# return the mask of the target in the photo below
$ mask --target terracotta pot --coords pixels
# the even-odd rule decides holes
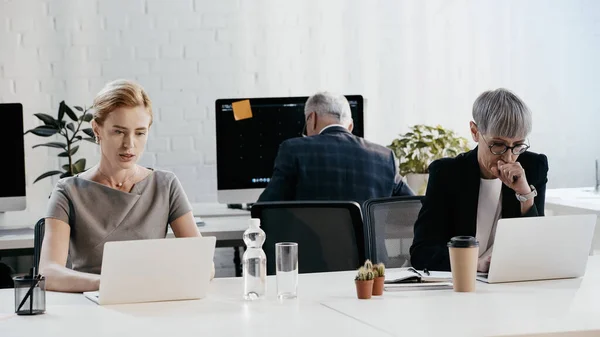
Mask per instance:
[[[362,281],[355,280],[357,295],[358,299],[370,299],[372,295],[373,290],[373,286],[374,280]]]
[[[384,283],[385,277],[383,276],[379,277],[376,277],[374,280],[373,286],[372,295],[376,296],[380,296],[383,294],[384,288]]]

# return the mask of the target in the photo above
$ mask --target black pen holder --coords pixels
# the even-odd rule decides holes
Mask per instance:
[[[45,278],[44,276],[38,275],[38,277],[33,277],[30,275],[25,276],[18,276],[13,278],[14,282],[15,306],[15,313],[18,315],[36,315],[45,313],[46,307],[46,301]]]

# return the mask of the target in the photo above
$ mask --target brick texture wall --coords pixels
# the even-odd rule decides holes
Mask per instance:
[[[598,82],[600,67],[600,1],[569,0],[487,1],[433,0],[423,1],[393,0],[365,1],[351,0],[305,0],[301,1],[243,0],[0,0],[0,102],[22,102],[25,107],[27,129],[37,125],[33,112],[55,113],[61,99],[72,105],[88,105],[105,82],[118,78],[135,78],[147,89],[154,103],[156,119],[142,164],[176,172],[193,202],[216,200],[214,101],[218,98],[240,96],[308,95],[322,88],[367,97],[366,138],[385,144],[413,123],[441,124],[467,136],[471,104],[481,91],[502,86],[513,89],[527,101],[534,113],[534,132],[531,136],[532,150],[548,154],[551,160],[550,187],[589,185],[593,184],[593,162],[589,155],[600,157]],[[33,207],[44,206],[53,181],[31,184],[38,175],[58,165],[53,149],[30,149],[42,139],[26,135],[29,204]],[[88,143],[82,152],[92,164],[99,157],[94,146]]]

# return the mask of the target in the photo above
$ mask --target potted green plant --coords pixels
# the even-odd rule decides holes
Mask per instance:
[[[44,147],[56,148],[62,150],[58,155],[59,158],[66,158],[69,162],[61,167],[62,170],[54,170],[46,172],[36,178],[35,182],[45,178],[60,174],[60,178],[68,177],[86,171],[86,158],[81,158],[75,161],[74,156],[77,152],[79,148],[78,143],[83,140],[95,143],[95,138],[92,128],[84,127],[84,123],[88,123],[93,119],[93,115],[87,111],[91,110],[76,106],[73,107],[80,113],[76,113],[63,101],[60,103],[56,119],[48,114],[41,113],[33,114],[45,124],[26,131],[25,134],[30,133],[42,137],[49,137],[58,135],[63,137],[65,141],[51,142],[35,145],[31,148]],[[64,120],[66,115],[71,121]]]
[[[357,275],[355,279],[356,290],[358,299],[371,299],[372,295],[374,275],[373,271],[371,269],[367,269],[363,266],[358,269]]]
[[[417,195],[424,195],[426,189],[428,178],[428,166],[435,160],[446,157],[454,157],[461,153],[469,150],[468,141],[463,137],[457,136],[454,131],[446,129],[441,126],[415,125],[410,127],[410,131],[393,140],[388,147],[393,151],[399,161],[399,171],[401,175],[405,177],[408,184]]]
[[[378,264],[374,265],[372,269],[374,273],[374,281],[372,294],[375,296],[380,296],[383,294],[385,277],[385,266],[382,262]]]

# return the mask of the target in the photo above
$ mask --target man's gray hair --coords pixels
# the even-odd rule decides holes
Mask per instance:
[[[524,102],[517,96],[506,89],[500,88],[492,91],[487,91],[483,93],[474,101],[472,114],[474,121],[477,125],[479,131],[483,134],[499,137],[516,138],[526,138],[532,130],[532,119],[530,111]]]
[[[327,115],[336,119],[339,123],[344,125],[349,124],[352,120],[350,106],[345,96],[335,94],[328,92],[319,92],[308,98],[306,102],[304,110],[305,112],[305,116],[315,111],[319,115]]]

